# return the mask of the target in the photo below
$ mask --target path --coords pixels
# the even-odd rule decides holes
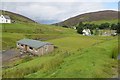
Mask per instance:
[[[12,49],[10,50],[9,50],[2,52],[2,62],[7,61],[15,57],[20,55],[18,50]]]

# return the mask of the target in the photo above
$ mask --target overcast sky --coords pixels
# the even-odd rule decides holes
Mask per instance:
[[[106,2],[102,1],[96,2],[84,2],[80,1],[82,2],[77,2],[73,0],[72,0],[68,2],[53,2],[55,1],[51,2],[4,2],[0,3],[0,5],[2,5],[2,7],[0,7],[0,9],[2,9],[13,12],[26,16],[34,20],[36,20],[40,22],[41,23],[45,24],[49,24],[59,22],[67,19],[74,16],[85,13],[90,12],[105,10],[118,10],[118,4],[117,0],[116,2],[110,1],[112,2]]]

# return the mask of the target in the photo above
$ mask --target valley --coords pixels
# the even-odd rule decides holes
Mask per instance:
[[[17,50],[16,46],[16,42],[21,39],[25,38],[49,42],[53,43],[55,47],[54,51],[48,54],[46,54],[42,56],[30,56],[28,52],[23,58],[19,57],[14,60],[11,60],[7,62],[3,62],[3,66],[5,66],[5,68],[3,67],[2,73],[2,77],[5,78],[110,78],[118,75],[117,68],[118,70],[118,61],[116,57],[117,53],[116,51],[118,47],[118,36],[98,36],[100,35],[83,36],[82,34],[78,34],[76,30],[71,28],[65,28],[60,26],[39,24],[39,23],[34,22],[28,22],[20,21],[22,22],[17,22],[9,24],[4,23],[0,28],[2,28],[2,42],[1,40],[2,46],[2,50],[6,51],[7,50],[13,49]]]

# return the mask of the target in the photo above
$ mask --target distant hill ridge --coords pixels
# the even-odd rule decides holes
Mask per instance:
[[[87,13],[83,14],[73,17],[70,18],[64,21],[57,23],[53,24],[55,25],[62,26],[69,26],[67,27],[71,26],[74,26],[80,22],[89,22],[94,21],[107,20],[111,20],[118,19],[118,11],[108,10],[103,10],[105,11],[100,11]]]
[[[11,19],[12,20],[16,22],[24,22],[31,23],[35,22],[35,21],[29,18],[19,14],[8,11],[0,10],[0,14],[4,15],[8,15]]]

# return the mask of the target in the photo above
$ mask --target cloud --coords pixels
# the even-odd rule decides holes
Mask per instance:
[[[119,0],[1,0],[1,2],[119,2]]]
[[[80,14],[84,13],[97,11],[106,9],[103,4],[103,2],[33,2],[35,3],[31,2],[13,2],[15,3],[11,2],[6,2],[4,3],[3,4],[3,9],[18,13],[33,19],[38,21],[42,21],[40,22],[44,21],[44,23],[53,23],[65,20],[66,19]],[[75,0],[71,0],[69,1],[73,1]],[[13,4],[15,5],[12,5]],[[50,22],[47,22],[48,21]]]

